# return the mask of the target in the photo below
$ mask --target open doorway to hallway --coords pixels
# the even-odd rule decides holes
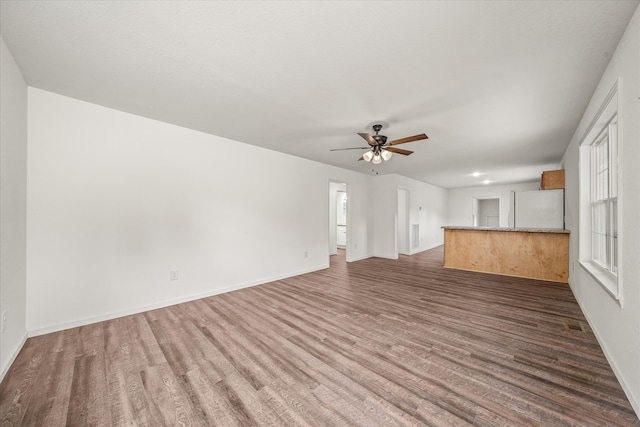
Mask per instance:
[[[334,255],[338,253],[338,249],[344,250],[348,260],[348,253],[349,249],[348,240],[349,221],[348,208],[348,184],[343,182],[339,182],[329,181],[329,254]]]
[[[483,196],[481,197],[474,197],[473,202],[473,225],[480,227],[500,227],[500,196]]]

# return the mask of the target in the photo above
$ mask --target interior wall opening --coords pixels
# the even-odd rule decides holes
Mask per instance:
[[[348,203],[348,184],[343,182],[335,182],[331,181],[329,185],[329,255],[336,255],[340,249],[345,251],[345,256],[349,259],[348,252],[349,254],[348,233],[349,226]]]
[[[482,196],[482,197],[473,197],[473,226],[482,227],[500,227],[500,196]]]

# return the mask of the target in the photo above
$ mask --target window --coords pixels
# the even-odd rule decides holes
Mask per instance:
[[[618,184],[618,88],[621,81],[617,81],[607,96],[581,143],[580,152],[580,263],[611,296],[622,306],[622,295],[619,280],[618,262],[619,252]]]
[[[591,239],[591,260],[612,275],[617,275],[617,158],[617,115],[604,129],[597,139],[591,145]]]

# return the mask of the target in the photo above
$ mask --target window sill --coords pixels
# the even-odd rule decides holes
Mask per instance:
[[[622,308],[622,303],[620,295],[618,291],[618,286],[617,277],[608,271],[605,270],[593,261],[586,261],[580,260],[579,263],[582,267],[585,270],[590,274],[595,281],[599,283],[602,287],[617,303]]]

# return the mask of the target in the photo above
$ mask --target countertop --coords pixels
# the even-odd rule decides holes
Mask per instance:
[[[565,229],[541,228],[520,228],[498,227],[484,227],[462,226],[442,226],[441,228],[445,229],[454,230],[463,230],[486,231],[516,232],[537,233],[551,233],[566,234],[570,234],[570,231]]]

